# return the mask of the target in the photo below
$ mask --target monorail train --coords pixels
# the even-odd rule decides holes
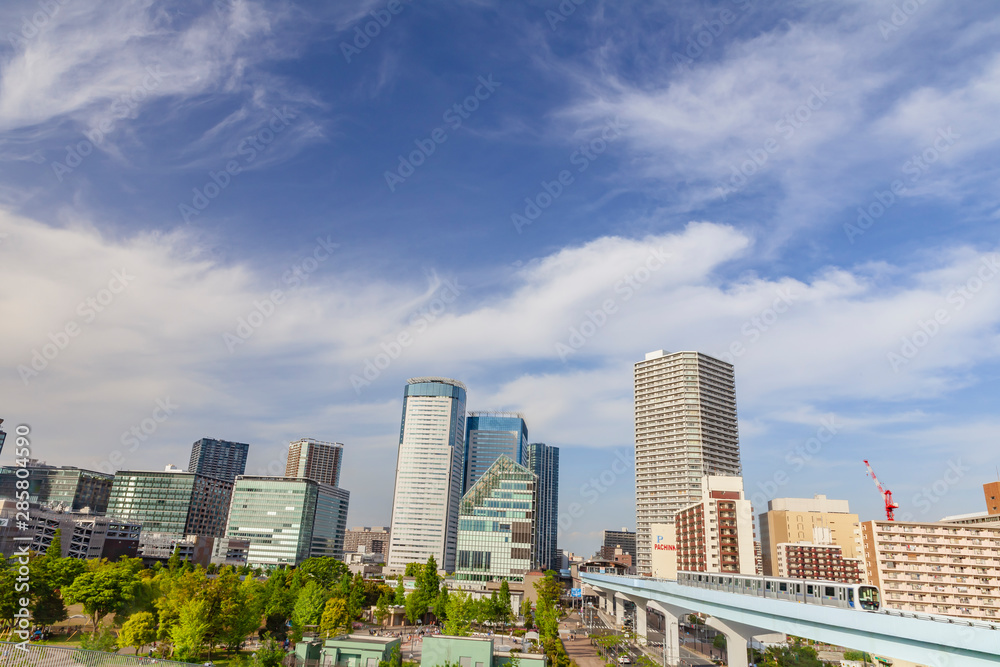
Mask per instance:
[[[829,581],[813,581],[748,575],[678,571],[677,580],[678,584],[739,594],[793,601],[808,604],[843,608],[874,612],[879,611],[881,598],[879,587],[863,584],[851,584]]]

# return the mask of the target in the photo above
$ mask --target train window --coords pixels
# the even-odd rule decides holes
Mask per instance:
[[[847,588],[847,597],[849,604],[849,606],[853,608],[854,606],[854,592],[853,588],[849,588],[848,590]]]
[[[765,582],[765,589],[767,590],[771,590],[772,586],[770,581],[766,581],[768,582]]]
[[[814,593],[813,589],[813,585],[808,585],[807,584],[806,591],[808,595],[813,595]]]
[[[779,586],[779,591],[782,592],[786,592],[788,591],[788,587],[787,583],[780,583]]]
[[[834,587],[828,586],[824,588],[824,595],[827,597],[835,597],[835,591]]]
[[[879,588],[871,586],[860,586],[858,590],[858,597],[861,608],[867,611],[878,611],[880,604]]]

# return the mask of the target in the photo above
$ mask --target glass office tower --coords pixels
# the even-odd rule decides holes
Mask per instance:
[[[349,491],[309,479],[259,476],[239,476],[236,481],[226,529],[226,537],[248,540],[250,544],[247,556],[247,563],[254,566],[277,567],[283,565],[294,566],[311,557],[331,556],[342,560],[349,502]]]
[[[219,537],[224,535],[226,522],[233,486],[230,482],[187,472],[119,471],[115,476],[108,505],[108,514],[117,518],[142,524],[142,534],[198,535]]]
[[[530,469],[516,463],[502,454],[462,498],[458,535],[456,579],[478,581],[495,581],[503,579],[521,581],[533,565],[535,529],[536,478]]]
[[[467,492],[501,455],[505,455],[516,463],[526,466],[528,461],[528,429],[522,415],[508,412],[470,412],[466,422],[465,451],[465,465],[463,493]]]
[[[410,562],[424,563],[433,554],[439,568],[454,571],[459,508],[463,477],[466,388],[460,381],[438,377],[410,378],[404,392],[403,411],[396,467],[388,563],[389,567],[403,567]]]
[[[559,461],[559,448],[541,443],[532,443],[529,447],[529,461],[528,466],[537,479],[535,558],[535,566],[543,570],[559,570],[561,560],[557,543],[558,531]]]

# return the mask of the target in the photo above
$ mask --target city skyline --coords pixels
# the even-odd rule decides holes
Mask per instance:
[[[61,3],[50,17],[35,0],[11,0],[0,5],[0,22],[13,27],[0,48],[0,308],[1,394],[7,437],[0,464],[10,465],[16,424],[31,425],[36,459],[99,471],[186,466],[189,444],[206,434],[252,444],[247,473],[280,476],[291,440],[307,435],[348,445],[342,476],[353,490],[351,523],[387,524],[399,422],[399,387],[411,376],[457,377],[475,389],[471,406],[523,413],[536,437],[561,449],[561,546],[588,552],[633,504],[632,363],[650,349],[697,350],[735,365],[745,492],[759,510],[772,497],[845,497],[863,518],[879,518],[883,504],[860,462],[869,460],[900,505],[897,516],[927,521],[978,507],[978,470],[994,471],[1000,368],[1000,254],[995,181],[1000,50],[992,33],[1000,8],[990,3],[922,4],[896,17],[892,0],[830,6],[721,0],[704,3],[582,3],[565,16],[554,1],[405,4],[387,25],[378,2]],[[352,42],[367,24],[380,33],[362,48]]]

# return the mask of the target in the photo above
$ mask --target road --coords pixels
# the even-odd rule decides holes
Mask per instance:
[[[662,644],[663,640],[662,633],[651,632],[647,637],[650,646],[640,647],[633,644],[628,644],[624,651],[629,657],[632,665],[636,664],[639,656],[644,654],[658,664],[663,664]],[[705,656],[688,648],[684,644],[708,650],[708,645],[704,643],[696,643],[692,637],[685,636],[683,629],[681,633],[680,662],[680,667],[714,667],[714,663]],[[596,609],[585,607],[580,627],[591,634],[612,633],[616,632],[613,619]]]

